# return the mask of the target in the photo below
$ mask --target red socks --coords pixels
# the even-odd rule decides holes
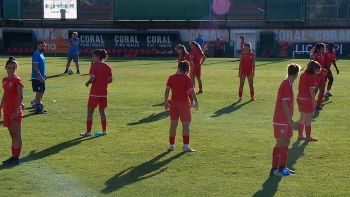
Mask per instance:
[[[254,91],[250,91],[250,94],[253,99],[254,96]]]
[[[321,106],[321,104],[323,100],[324,94],[319,93],[318,96],[317,106]]]
[[[327,87],[327,91],[330,91],[331,90],[331,86],[329,84]]]
[[[87,128],[87,132],[91,132],[92,124],[92,120],[87,120],[86,123]]]
[[[243,94],[243,92],[239,91],[239,97],[241,98]]]
[[[174,145],[175,143],[175,135],[174,137],[170,136],[169,139],[169,144]]]
[[[105,120],[101,120],[102,130],[102,131],[106,131],[107,121]]]
[[[284,146],[281,148],[280,155],[280,166],[286,166],[288,155],[288,146]]]
[[[189,136],[183,136],[183,144],[189,144]]]
[[[202,84],[199,85],[199,90],[202,90]]]
[[[278,166],[279,158],[280,150],[282,149],[275,147],[274,147],[272,155],[272,168],[277,168]]]
[[[12,156],[15,158],[19,158],[21,151],[21,147],[11,146],[12,152]]]
[[[189,144],[189,136],[183,136],[183,144]],[[174,137],[170,136],[169,139],[169,144],[174,145],[175,143],[175,135]]]
[[[299,136],[303,136],[303,133],[305,125],[303,124],[298,124],[298,134]]]
[[[311,135],[311,126],[305,126],[306,136],[308,139]]]

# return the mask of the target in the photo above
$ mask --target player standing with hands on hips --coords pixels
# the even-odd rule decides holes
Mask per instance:
[[[69,46],[67,60],[66,69],[63,74],[67,74],[70,66],[71,61],[73,60],[76,66],[77,72],[77,74],[80,74],[79,67],[79,60],[78,62],[79,56],[79,47],[80,41],[78,37],[78,33],[77,32],[73,32],[71,37],[68,42],[68,48]]]
[[[45,59],[43,53],[45,50],[46,46],[44,41],[38,41],[37,44],[37,49],[34,53],[32,57],[32,76],[31,74],[33,92],[37,92],[36,93],[35,101],[36,99],[35,112],[37,114],[44,114],[48,113],[46,111],[41,109],[40,104],[42,100],[43,95],[45,91],[46,70],[46,66]]]
[[[91,135],[91,131],[93,119],[93,112],[98,105],[101,118],[102,132],[101,134],[104,135],[108,134],[106,127],[107,127],[107,123],[105,110],[107,107],[107,94],[108,84],[113,81],[112,75],[112,71],[110,66],[104,62],[108,57],[107,52],[103,49],[96,49],[92,54],[92,58],[94,63],[91,65],[89,74],[90,78],[85,84],[87,88],[91,83],[90,96],[89,94],[88,106],[87,119],[86,124],[87,128],[86,132],[80,134],[80,136],[86,137]]]
[[[169,141],[170,144],[168,150],[173,152],[174,146],[177,126],[179,117],[182,123],[183,131],[183,151],[188,152],[196,152],[189,147],[190,135],[191,109],[191,105],[189,99],[189,93],[191,94],[194,101],[194,109],[197,110],[198,108],[198,103],[194,89],[194,86],[191,79],[187,74],[189,71],[189,66],[190,66],[188,61],[180,61],[178,64],[178,69],[176,74],[170,76],[167,82],[165,93],[165,101],[164,105],[165,109],[170,111],[170,116],[171,122],[169,134],[170,134]],[[168,99],[171,88],[172,92],[171,103],[169,106]]]
[[[3,164],[7,164],[16,165],[20,164],[19,156],[20,156],[22,144],[21,130],[23,111],[21,103],[23,99],[23,83],[21,79],[17,76],[15,72],[17,69],[17,63],[14,57],[10,57],[6,64],[5,68],[8,76],[3,78],[2,81],[4,92],[1,102],[0,109],[1,110],[3,109],[4,116],[3,119],[3,126],[8,128],[10,135],[12,139],[12,156],[7,160],[3,161]],[[0,115],[1,118],[1,112]]]
[[[288,154],[288,149],[290,142],[290,140],[293,135],[294,119],[293,121],[294,102],[293,83],[298,76],[300,69],[299,65],[295,64],[290,64],[287,68],[287,79],[283,80],[279,88],[277,98],[273,120],[274,132],[274,136],[276,140],[276,144],[273,150],[272,157],[272,168],[269,175],[282,176],[288,176],[295,172],[286,167]]]
[[[239,93],[239,98],[238,102],[242,101],[243,90],[246,77],[248,80],[249,85],[250,89],[251,101],[257,101],[254,97],[254,92],[253,79],[255,75],[255,53],[252,52],[250,43],[246,43],[244,46],[244,52],[242,52],[239,65],[238,77],[240,78]]]

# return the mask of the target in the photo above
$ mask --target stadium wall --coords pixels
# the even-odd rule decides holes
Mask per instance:
[[[318,29],[304,28],[283,28],[255,29],[233,28],[229,29],[213,28],[194,28],[185,29],[169,28],[165,29],[155,28],[144,29],[149,32],[160,31],[175,32],[179,32],[180,38],[179,43],[187,43],[201,34],[206,43],[204,48],[207,54],[210,54],[210,50],[214,50],[212,46],[218,38],[227,44],[226,45],[225,49],[227,56],[237,56],[236,50],[239,50],[239,36],[243,34],[246,38],[246,41],[252,43],[253,49],[260,56],[264,48],[260,46],[260,35],[263,33],[270,33],[274,35],[275,44],[273,49],[267,49],[275,51],[273,56],[285,57],[286,56],[292,56],[293,51],[310,51],[313,45],[318,42],[335,42],[338,56],[350,56],[350,46],[349,42],[350,38],[350,29],[342,29],[338,28],[332,29],[326,29],[322,28]],[[107,28],[103,29],[87,28],[35,28],[7,27],[2,27],[0,33],[0,38],[3,43],[2,30],[32,30],[36,36],[37,40],[44,40],[47,44],[47,53],[67,53],[67,44],[69,36],[69,31],[78,31],[91,32],[91,34],[95,34],[100,31],[110,32],[112,34],[115,32],[130,31],[134,32],[140,30],[135,28],[125,29]],[[307,53],[297,53],[300,55],[307,55]],[[178,43],[172,43],[173,45]]]

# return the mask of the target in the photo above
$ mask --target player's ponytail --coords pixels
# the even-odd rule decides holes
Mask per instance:
[[[93,52],[94,55],[98,56],[101,61],[105,61],[108,57],[107,51],[104,49],[95,49]]]
[[[203,56],[204,54],[204,53],[201,46],[196,42],[195,41],[191,41],[190,44],[191,45],[195,46],[195,48],[197,48]]]
[[[314,55],[319,52],[321,48],[324,48],[324,44],[322,43],[317,43],[312,49],[311,54]]]
[[[186,75],[189,71],[189,62],[186,60],[182,61],[181,60],[178,64],[179,71],[184,72]]]
[[[17,67],[17,63],[16,59],[12,56],[10,56],[7,61],[5,65],[5,69],[6,68],[8,64],[12,63],[16,65],[16,69]]]

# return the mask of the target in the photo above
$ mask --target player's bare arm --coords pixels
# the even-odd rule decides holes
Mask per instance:
[[[112,83],[113,81],[113,77],[109,77],[108,83]]]
[[[238,77],[241,77],[241,73],[240,75],[242,64],[242,58],[243,58],[241,54],[240,60],[238,72]]]
[[[90,77],[89,79],[85,84],[87,88],[89,85],[89,84],[93,83],[95,77],[91,76]]]
[[[201,59],[201,61],[200,65],[201,65],[205,62],[206,58],[205,54]]]
[[[13,120],[14,119],[17,119],[18,117],[18,113],[20,105],[21,106],[23,99],[23,88],[21,84],[18,84],[17,86],[18,100],[15,111],[14,112],[12,115]]]
[[[39,78],[39,79],[42,84],[45,80],[41,74],[38,67],[38,63],[33,63],[34,70]]]
[[[337,74],[339,74],[339,70],[336,64],[336,62],[337,61],[333,60],[333,64],[337,72]]]
[[[1,117],[2,112],[1,111],[3,107],[4,93],[1,100],[0,109],[0,119]]]
[[[294,125],[294,121],[292,116],[291,115],[288,105],[288,100],[282,100],[282,106],[285,113],[288,119],[288,123],[291,127],[292,126]]]
[[[198,110],[198,101],[193,87],[190,91],[189,91],[192,97],[195,102],[194,105],[194,109],[197,110]]]
[[[170,87],[166,87],[164,95],[164,107],[166,111],[167,109],[168,111],[169,107],[168,99],[170,91]]]
[[[255,62],[255,58],[254,56],[253,63],[253,78],[255,75],[255,70],[256,66]]]

